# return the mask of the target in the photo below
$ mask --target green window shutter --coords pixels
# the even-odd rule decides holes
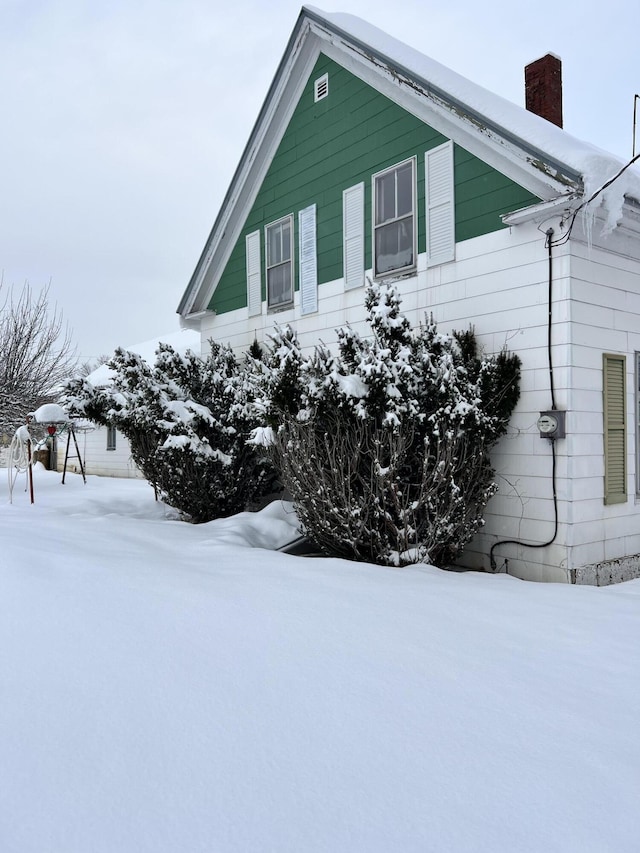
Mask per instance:
[[[348,189],[343,192],[343,264],[344,286],[346,290],[361,287],[364,283],[364,196],[365,191],[364,182]]]
[[[316,205],[314,204],[304,209],[299,211],[299,238],[300,244],[299,248],[300,262],[300,297],[301,311],[303,315],[318,311],[318,292],[316,237]]]
[[[255,316],[261,314],[262,310],[261,281],[260,256],[260,232],[256,231],[246,236],[246,258],[247,280],[247,303],[249,316]]]
[[[449,141],[426,152],[425,157],[426,226],[427,252],[427,265],[435,265],[455,260],[454,180],[453,165],[453,143]]]
[[[622,355],[603,354],[604,423],[605,490],[604,504],[622,503],[627,501],[626,486],[626,396],[625,391],[626,369],[626,358]]]

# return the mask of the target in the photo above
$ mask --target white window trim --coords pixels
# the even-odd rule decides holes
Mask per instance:
[[[380,171],[372,175],[372,186],[371,211],[372,243],[371,247],[372,257],[373,277],[377,280],[406,275],[414,273],[417,267],[417,192],[416,188],[417,180],[417,158],[413,156]],[[407,163],[412,163],[412,206],[413,230],[412,263],[403,267],[378,273],[376,266],[376,228],[383,225],[376,226],[375,220],[376,216],[376,179],[401,167]],[[395,220],[390,220],[383,224],[387,225],[392,221],[398,221],[404,218],[408,218],[408,214]]]
[[[289,309],[294,306],[295,282],[295,269],[294,260],[295,256],[294,243],[295,236],[294,229],[294,218],[293,214],[289,214],[264,226],[265,241],[265,270],[267,311],[277,311]],[[268,233],[269,229],[287,221],[290,223],[290,257],[288,262],[291,269],[291,299],[286,302],[271,305],[270,301],[269,280],[269,270],[273,267],[269,267],[269,250]],[[281,264],[271,265],[278,266]]]
[[[117,435],[116,428],[111,426],[107,426],[107,433],[106,450],[109,452],[115,451],[117,442]]]

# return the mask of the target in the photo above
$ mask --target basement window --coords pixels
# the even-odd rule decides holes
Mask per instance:
[[[319,78],[315,80],[314,85],[314,102],[318,102],[318,101],[327,97],[328,93],[328,73],[326,73]]]

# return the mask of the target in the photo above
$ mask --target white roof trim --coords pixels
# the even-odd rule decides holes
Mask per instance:
[[[514,211],[504,215],[501,218],[505,225],[511,226],[515,226],[529,222],[541,222],[553,216],[565,211],[569,214],[574,210],[580,202],[580,197],[576,194],[570,194],[568,195],[559,197],[550,201],[544,202]]]

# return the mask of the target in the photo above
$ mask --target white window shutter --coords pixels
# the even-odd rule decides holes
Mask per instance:
[[[454,184],[453,163],[453,143],[449,141],[427,152],[425,158],[426,227],[427,259],[428,265],[435,265],[455,260]]]
[[[260,238],[260,231],[256,231],[246,236],[246,258],[247,280],[247,298],[248,312],[249,316],[255,316],[261,314],[262,310],[261,279]]]
[[[316,244],[316,205],[314,204],[304,209],[299,211],[299,244],[300,266],[300,294],[301,314],[307,314],[318,311],[317,255]]]
[[[343,263],[344,285],[345,289],[351,289],[364,285],[364,182],[347,189],[343,193]]]

